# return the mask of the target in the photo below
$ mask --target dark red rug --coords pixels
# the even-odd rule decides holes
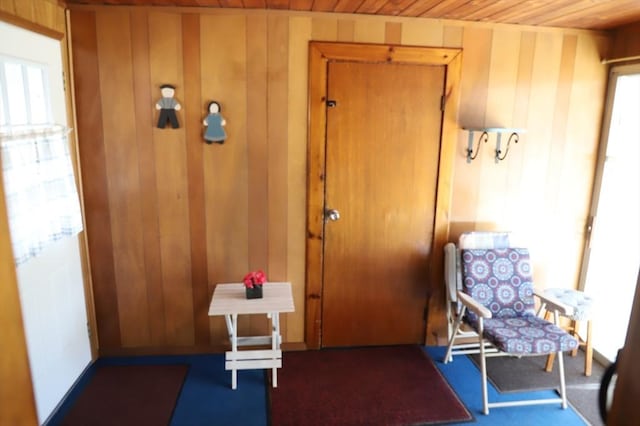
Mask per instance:
[[[283,356],[283,367],[278,372],[278,387],[270,390],[272,426],[299,425],[407,425],[460,422],[474,419],[451,388],[428,356],[417,346],[382,347],[294,352],[286,352]]]
[[[66,426],[121,426],[168,425],[170,421],[188,369],[188,365],[134,365],[122,366],[105,365],[98,366],[93,376],[65,417],[61,425]]]

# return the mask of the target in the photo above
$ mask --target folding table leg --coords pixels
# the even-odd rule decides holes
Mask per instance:
[[[237,314],[225,315],[225,319],[231,344],[232,352],[237,353],[238,346],[237,325]],[[232,388],[234,391],[237,387],[237,370],[235,367],[231,369],[232,374]]]
[[[275,358],[276,351],[280,348],[280,336],[279,313],[275,312],[271,314],[272,328],[272,350]],[[274,366],[272,369],[272,385],[275,389],[277,386],[277,367]]]

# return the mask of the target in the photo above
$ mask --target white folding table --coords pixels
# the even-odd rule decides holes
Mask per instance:
[[[217,284],[213,294],[209,309],[208,316],[224,315],[231,345],[231,351],[226,352],[225,359],[225,369],[232,371],[232,389],[237,389],[237,370],[250,369],[272,369],[272,379],[273,387],[277,387],[277,368],[281,368],[282,364],[281,339],[279,317],[279,313],[294,312],[294,305],[291,290],[291,284],[287,282],[268,282],[263,285],[263,298],[257,299],[246,299],[244,284],[240,283]],[[271,334],[264,336],[253,336],[239,337],[237,330],[237,319],[239,314],[266,314],[271,320]],[[270,344],[271,349],[238,351],[238,348],[244,346],[262,346]]]

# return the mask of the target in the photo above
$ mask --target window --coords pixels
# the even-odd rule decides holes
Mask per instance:
[[[52,242],[76,233],[83,229],[68,141],[68,131],[66,127],[53,123],[48,83],[48,70],[46,65],[37,64],[0,56],[0,149],[11,236],[16,263],[20,264],[36,255]]]

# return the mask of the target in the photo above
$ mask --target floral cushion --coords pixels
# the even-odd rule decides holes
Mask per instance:
[[[462,250],[463,278],[463,291],[492,311],[492,318],[484,320],[484,336],[500,350],[518,355],[539,354],[570,350],[577,347],[577,340],[552,323],[536,316],[533,294],[532,274],[528,250],[519,248],[509,248],[505,249],[478,249]],[[466,318],[473,326],[477,326],[478,317],[469,311]]]
[[[552,323],[539,317],[526,314],[525,316],[508,318],[495,318],[485,319],[483,336],[501,351],[519,355],[547,354],[560,351],[570,351],[577,347],[577,340],[566,332]]]

